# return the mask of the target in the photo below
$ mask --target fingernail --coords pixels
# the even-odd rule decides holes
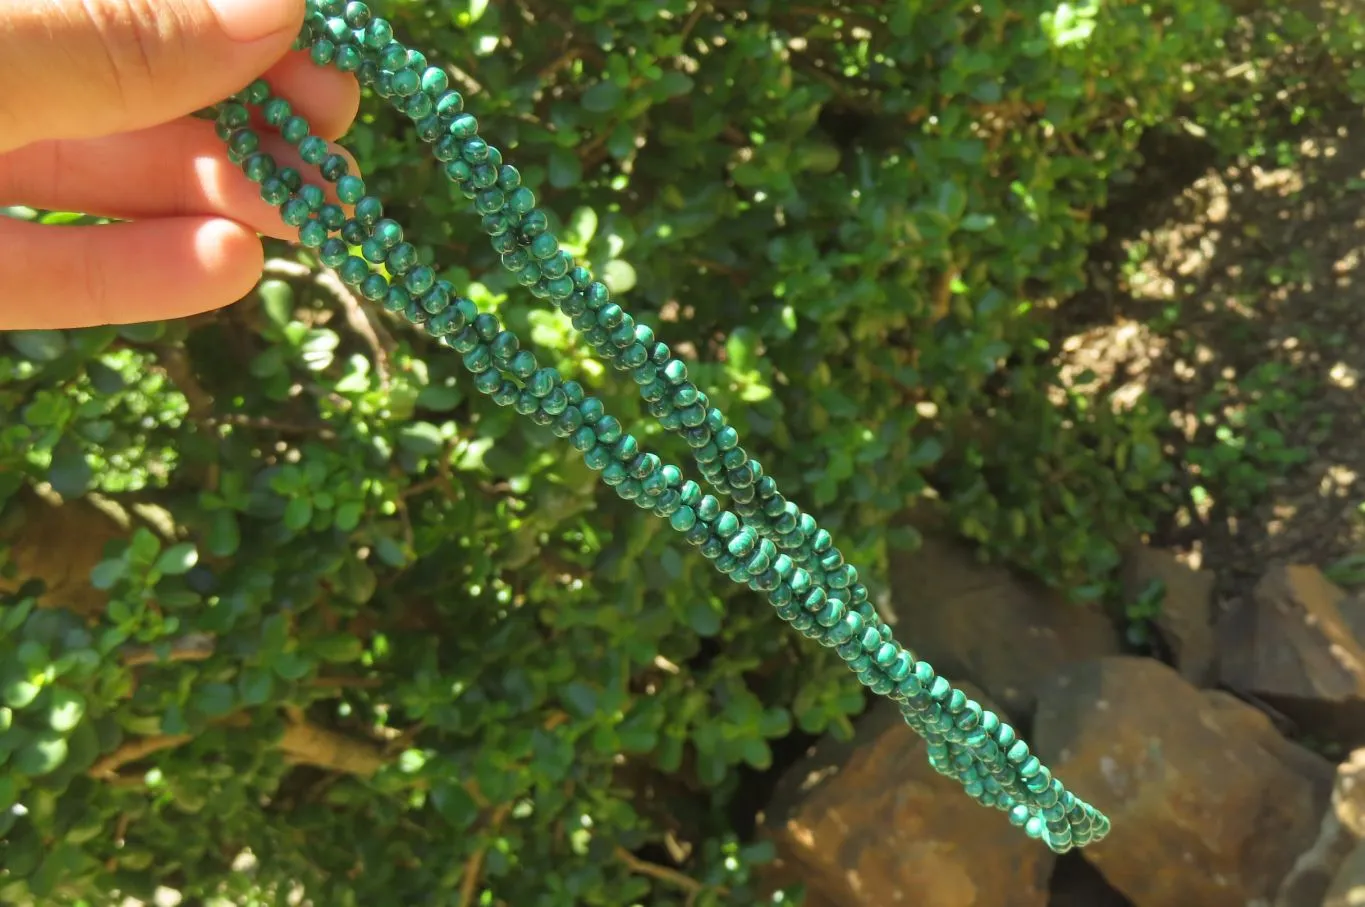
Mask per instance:
[[[299,31],[303,22],[304,4],[298,0],[207,0],[215,14],[224,33],[232,39],[241,42],[252,42],[266,38],[286,30]]]

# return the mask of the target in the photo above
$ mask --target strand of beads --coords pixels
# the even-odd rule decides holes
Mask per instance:
[[[616,303],[601,283],[563,251],[548,231],[548,220],[501,153],[477,135],[478,125],[441,71],[393,39],[392,28],[360,2],[313,0],[298,46],[309,48],[314,62],[352,73],[410,118],[449,176],[474,204],[505,266],[538,297],[551,299],[603,357],[634,377],[655,418],[688,441],[707,481],[736,502],[733,512],[640,445],[597,400],[519,347],[519,338],[419,262],[414,248],[346,164],[259,81],[219,108],[218,129],[232,156],[310,248],[366,299],[381,303],[457,352],[481,392],[567,438],[618,495],[664,518],[724,574],[767,594],[778,615],[805,635],[835,649],[865,685],[896,700],[907,723],[928,741],[930,762],[941,772],[956,777],[978,802],[1008,811],[1011,820],[1059,852],[1095,841],[1108,832],[1108,819],[1064,789],[999,718],[972,701],[896,642],[867,602],[866,591],[824,531],[777,492],[776,485],[740,447],[733,429],[686,376],[686,365]],[[277,167],[250,128],[247,106],[254,106],[355,211],[350,217],[293,169]]]

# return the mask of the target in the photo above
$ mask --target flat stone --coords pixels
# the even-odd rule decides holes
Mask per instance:
[[[1249,601],[1229,611],[1219,623],[1220,648],[1219,677],[1227,687],[1258,697],[1290,719],[1305,735],[1351,748],[1365,743],[1365,649],[1346,616],[1351,610],[1345,592],[1325,578],[1317,568],[1306,566],[1276,566],[1267,571],[1255,588]]]
[[[1040,691],[1031,741],[1035,752],[1072,791],[1107,813],[1114,824],[1109,838],[1081,852],[1135,907],[1241,907],[1254,903],[1270,904],[1291,866],[1316,840],[1332,782],[1332,768],[1323,758],[1281,738],[1265,715],[1225,693],[1200,691],[1168,666],[1151,659],[1115,656],[1066,667]]]
[[[1343,862],[1331,884],[1322,903],[1322,907],[1361,907],[1365,902],[1365,841],[1356,846]]]
[[[1096,609],[1069,603],[1037,582],[1001,566],[982,564],[967,545],[941,535],[925,534],[920,550],[910,555],[891,554],[891,602],[897,638],[950,679],[973,682],[1018,722],[1032,712],[1037,684],[1061,665],[1119,652],[1119,638],[1111,622]]]
[[[1136,601],[1152,583],[1159,583],[1164,590],[1159,613],[1154,622],[1163,639],[1171,651],[1176,667],[1183,677],[1200,686],[1207,685],[1213,678],[1216,643],[1213,591],[1216,577],[1212,572],[1194,569],[1173,552],[1136,545],[1126,553],[1121,573],[1124,598],[1127,602]]]
[[[813,895],[807,902],[845,907],[889,907],[896,904],[918,907],[1044,907],[1048,902],[1049,877],[1056,857],[1010,825],[1002,812],[980,806],[953,780],[937,774],[928,764],[924,742],[905,725],[893,703],[883,700],[860,721],[853,741],[842,745],[828,738],[783,777],[760,827],[778,846],[780,876],[804,880]],[[964,692],[986,705],[979,691],[964,685]]]
[[[1281,885],[1274,907],[1321,907],[1330,887],[1365,836],[1365,749],[1353,751],[1337,769],[1329,807],[1322,816],[1317,837],[1310,848],[1299,856]],[[1363,898],[1355,907],[1365,903]]]

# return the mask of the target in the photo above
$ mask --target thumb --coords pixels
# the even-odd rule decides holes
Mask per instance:
[[[0,153],[40,139],[86,138],[149,127],[209,106],[234,93],[279,61],[290,49],[304,22],[305,0],[0,0],[0,121]]]

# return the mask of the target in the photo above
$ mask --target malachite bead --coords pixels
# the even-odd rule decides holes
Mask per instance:
[[[365,3],[353,1],[346,4],[344,16],[348,27],[354,29],[363,29],[371,22],[371,12]]]
[[[342,72],[356,72],[361,66],[363,59],[358,50],[349,46],[340,46],[337,51],[332,64],[336,69]]]
[[[382,264],[386,256],[386,252],[377,240],[371,238],[361,244],[361,254],[364,259],[372,264]]]
[[[461,143],[461,156],[472,164],[483,164],[489,160],[489,147],[486,141],[478,137],[472,137]],[[496,170],[493,179],[497,180]]]
[[[436,280],[436,272],[428,265],[417,265],[405,274],[403,279],[405,288],[412,294],[417,295],[424,293],[432,287]]]
[[[309,123],[300,116],[289,116],[280,127],[280,136],[292,145],[298,145],[309,136]]]
[[[343,203],[353,205],[358,202],[364,196],[365,186],[363,180],[353,175],[345,175],[338,179],[336,185],[337,196]]]
[[[275,206],[281,205],[290,198],[290,190],[282,181],[275,177],[268,177],[260,183],[260,197],[266,202]]]
[[[382,216],[383,212],[382,202],[376,197],[368,195],[359,199],[355,205],[355,219],[367,226],[374,226]]]
[[[418,259],[416,248],[407,242],[400,242],[389,250],[386,261],[386,266],[391,273],[398,275],[403,275],[417,265]]]
[[[339,154],[329,153],[319,166],[319,173],[329,182],[336,182],[346,176],[349,169],[349,165],[346,159]]]
[[[367,26],[365,37],[365,45],[373,50],[388,45],[393,39],[392,27],[383,19],[376,18]]]
[[[309,248],[318,248],[328,239],[328,232],[326,227],[316,220],[310,220],[299,227],[299,236],[300,244]]]
[[[1010,729],[897,644],[868,601],[868,589],[816,521],[780,494],[776,483],[741,447],[737,432],[688,377],[685,364],[612,298],[606,286],[559,247],[520,172],[485,138],[443,70],[429,66],[424,55],[393,40],[392,27],[361,2],[311,0],[297,47],[308,49],[316,62],[349,72],[409,118],[457,188],[482,217],[480,226],[516,282],[555,304],[604,360],[630,375],[653,418],[688,444],[704,478],[732,499],[731,511],[652,453],[640,453],[638,440],[575,382],[562,382],[554,369],[541,369],[510,333],[422,263],[395,220],[385,218],[379,197],[365,195],[362,182],[283,98],[272,98],[267,82],[258,79],[219,107],[215,130],[230,156],[298,231],[301,244],[318,250],[318,258],[364,297],[407,319],[462,356],[479,392],[565,437],[622,497],[666,520],[724,574],[766,595],[780,617],[808,638],[835,649],[867,688],[896,700],[908,725],[927,740],[930,765],[956,779],[977,802],[1010,812],[1011,819],[1059,853],[1107,835],[1108,819],[1064,789]],[[279,131],[355,211],[351,218],[298,172],[261,153],[246,105],[261,106],[264,121]],[[383,263],[396,285],[370,267]]]
[[[281,218],[285,224],[295,227],[301,226],[308,221],[311,214],[311,210],[306,202],[299,198],[291,198],[280,207]]]
[[[262,153],[255,153],[248,156],[243,162],[242,167],[246,176],[254,182],[260,182],[275,174],[277,167],[272,157]]]
[[[420,82],[421,90],[431,95],[439,95],[447,90],[449,82],[448,77],[444,70],[434,67],[427,67],[421,75]]]
[[[389,288],[388,280],[379,274],[371,273],[360,285],[359,292],[366,300],[377,301],[384,299]]]
[[[415,72],[405,69],[394,74],[392,82],[393,91],[401,97],[408,97],[418,92],[421,87],[420,76]]]
[[[336,45],[329,40],[323,39],[319,39],[312,44],[310,56],[314,63],[320,65],[326,65],[332,62],[335,56],[336,50]]]
[[[411,297],[403,288],[390,286],[384,298],[383,303],[384,308],[388,311],[396,313],[405,310],[411,302]]]
[[[361,258],[354,256],[348,256],[341,264],[338,270],[338,274],[344,283],[355,288],[371,273],[368,264]]]
[[[352,246],[360,245],[369,238],[369,231],[364,225],[353,219],[348,219],[343,222],[339,231],[342,239]]]
[[[478,134],[478,122],[473,116],[467,113],[458,113],[452,119],[448,131],[450,135],[460,139],[466,139]]]

